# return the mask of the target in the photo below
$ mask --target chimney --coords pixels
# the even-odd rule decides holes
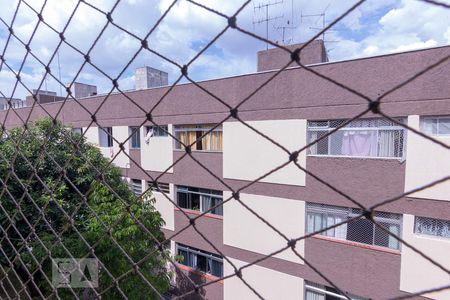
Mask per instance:
[[[168,86],[168,73],[162,71],[151,67],[145,66],[146,67],[137,68],[135,71],[135,80],[136,90],[146,89],[155,87]]]
[[[74,82],[71,87],[70,89],[72,94],[74,98],[82,98],[97,95],[97,86],[82,83],[76,82]]]
[[[257,52],[257,72],[280,69],[285,66],[291,59],[289,54],[285,50],[278,48],[274,48],[267,50]],[[322,40],[313,40],[310,44],[303,48],[300,54],[300,62],[305,65],[321,63],[328,61],[327,53],[324,44]],[[285,46],[287,48],[292,51],[302,46],[304,44],[294,44]],[[289,64],[289,67],[298,66],[296,62]]]

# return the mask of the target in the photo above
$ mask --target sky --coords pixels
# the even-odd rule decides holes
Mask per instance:
[[[25,98],[33,89],[50,90],[66,96],[65,90],[57,81],[67,84],[73,81],[96,85],[100,93],[108,93],[113,87],[109,78],[117,78],[121,90],[134,89],[134,71],[136,67],[149,66],[169,72],[169,85],[180,77],[180,66],[189,64],[189,76],[196,81],[256,72],[256,52],[267,48],[267,44],[254,37],[230,28],[199,56],[193,60],[215,38],[227,27],[227,19],[185,0],[86,0],[82,3],[75,0],[47,0],[43,7],[45,0],[0,0],[0,50],[6,63],[0,66],[0,97]],[[334,26],[324,35],[330,61],[344,60],[446,45],[450,45],[450,9],[432,5],[416,0],[367,0]],[[327,26],[357,2],[352,0],[254,0],[247,3],[242,0],[195,0],[200,4],[228,16],[237,14],[237,26],[249,32],[266,38],[266,25],[269,39],[277,44],[290,44],[304,42],[313,37],[323,25],[323,20]],[[145,50],[139,51],[145,37],[152,52]],[[45,71],[43,64],[49,64],[52,75],[44,77]],[[107,25],[107,12],[118,26]],[[93,65],[85,64],[84,55],[88,53]],[[63,31],[66,43],[62,43],[58,33]],[[37,13],[41,12],[45,24],[39,21]],[[28,44],[33,55],[28,54],[24,44]],[[16,74],[20,72],[21,83],[17,83]],[[11,24],[15,36],[10,36],[9,28]],[[265,4],[271,4],[266,12]],[[267,16],[272,20],[264,22]],[[450,4],[450,0],[440,1]]]

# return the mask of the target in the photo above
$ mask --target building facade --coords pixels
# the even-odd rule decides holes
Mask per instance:
[[[386,232],[394,233],[445,267],[450,269],[450,181],[445,182],[406,196],[402,194],[449,175],[450,165],[449,150],[370,111],[298,154],[298,166],[291,163],[265,177],[259,178],[289,160],[289,152],[301,149],[367,109],[367,100],[300,67],[289,67],[239,107],[237,118],[230,117],[230,109],[194,84],[179,84],[158,104],[170,87],[160,87],[133,91],[126,94],[148,112],[153,108],[151,123],[143,111],[119,93],[106,98],[100,95],[79,100],[84,108],[74,101],[67,101],[59,118],[83,134],[120,168],[137,195],[151,187],[156,199],[155,205],[165,221],[163,231],[171,240],[171,252],[180,258],[179,267],[199,283],[213,282],[199,291],[208,299],[258,299],[256,295],[236,276],[223,280],[216,280],[234,272],[235,268],[251,264],[242,271],[242,276],[264,299],[346,299],[313,269],[319,270],[353,299],[386,299],[450,284],[450,276]],[[450,53],[449,46],[339,62],[327,62],[324,52],[311,55],[310,68],[373,99],[408,79]],[[447,61],[385,97],[381,105],[382,111],[397,120],[450,146],[450,65]],[[257,73],[200,82],[202,86],[233,108],[273,75],[276,69],[291,59],[275,51],[273,58],[262,52]],[[272,254],[287,245],[286,240],[248,209],[255,212],[289,239],[298,238],[349,219],[361,213],[360,208],[346,198],[344,193],[368,208],[388,199],[400,196],[397,200],[377,208],[372,216],[385,230],[364,219],[356,220],[297,242],[295,248]],[[433,299],[450,299],[450,289],[425,295]],[[57,113],[61,102],[43,104],[49,113]],[[21,121],[12,114],[6,120],[6,126],[19,126]],[[101,105],[96,118],[101,127],[91,125],[91,114]],[[207,212],[187,229],[189,218]],[[190,155],[172,136],[185,144],[192,144]],[[256,132],[263,133],[284,148],[287,152]],[[32,115],[37,117],[45,113],[37,106]],[[338,194],[320,181],[325,181],[343,193]],[[243,187],[237,201],[231,192]],[[21,108],[18,113],[27,114],[30,108]],[[124,142],[124,154],[117,142]],[[153,185],[154,178],[158,178],[158,188]],[[252,263],[269,255],[266,259]]]

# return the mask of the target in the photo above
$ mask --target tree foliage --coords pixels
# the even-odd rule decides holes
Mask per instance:
[[[150,287],[149,283],[162,294],[166,292],[169,286],[169,275],[166,266],[166,262],[155,240],[160,241],[164,240],[164,236],[160,229],[164,221],[154,207],[151,195],[147,194],[140,198],[135,196],[121,177],[120,170],[109,162],[96,147],[86,142],[84,137],[65,128],[62,123],[45,118],[27,126],[13,129],[0,141],[0,263],[7,267],[13,263],[18,273],[31,273],[33,278],[28,278],[29,284],[35,282],[40,291],[46,295],[52,293],[51,280],[51,258],[98,258],[100,262],[99,285],[98,291],[106,299],[121,298],[120,290],[130,299],[147,299],[156,298],[157,293]],[[58,295],[63,298],[73,298],[73,294],[67,289],[58,289]],[[146,259],[134,268],[132,262],[139,262],[142,258]],[[84,290],[73,290],[81,296]],[[121,278],[115,285],[114,278]]]

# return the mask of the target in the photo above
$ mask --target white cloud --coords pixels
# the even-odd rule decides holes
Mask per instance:
[[[412,0],[377,0],[364,3],[347,16],[339,25],[334,27],[337,31],[327,33],[327,39],[340,41],[328,44],[331,59],[345,59],[450,44],[449,10]],[[226,19],[186,1],[180,0],[174,6],[167,16],[148,38],[150,48],[181,65],[186,64],[228,24]],[[140,47],[140,41],[110,24],[90,53],[92,63],[113,78],[122,73],[119,82],[122,89],[134,88],[133,71],[136,66],[148,65],[168,71],[170,80],[175,80],[180,74],[177,66],[147,51],[141,51],[125,72],[121,72]],[[202,55],[190,66],[189,73],[194,79],[198,80],[251,72],[256,70],[256,52],[265,48],[265,44],[259,40],[235,30],[230,29],[214,43],[213,47]],[[271,7],[270,16],[284,16],[269,23],[269,39],[283,43],[282,26],[287,26],[287,19],[296,26],[295,31],[285,27],[285,41],[301,42],[310,38],[317,32],[309,28],[322,26],[322,19],[318,17],[300,18],[300,14],[318,14],[326,10],[326,23],[331,22],[353,4],[346,0],[332,1],[315,1],[297,0],[292,9],[290,0]],[[142,0],[123,0],[119,4],[111,16],[117,24],[140,38],[144,37],[169,6],[173,0],[146,1]],[[107,21],[106,16],[81,2],[65,33],[66,39],[74,47],[84,53],[88,52]],[[78,0],[48,0],[43,13],[44,20],[58,31],[62,32]],[[58,35],[41,23],[30,45],[34,54],[46,64],[52,56],[59,41]],[[83,55],[64,43],[59,51],[62,82],[71,82],[83,63]],[[28,42],[37,22],[37,16],[22,3],[13,27],[15,32],[24,42]],[[252,23],[265,15],[265,10],[255,9],[252,2],[236,17],[239,27],[265,37],[265,26]],[[28,56],[21,76],[30,88],[36,88],[41,82],[44,69],[34,58]],[[99,92],[107,92],[111,87],[110,80],[93,67],[86,65],[76,80],[99,85]],[[230,16],[243,4],[244,0],[199,0],[198,2]],[[4,57],[17,72],[26,53],[25,48],[17,41],[12,39]],[[0,72],[0,91],[11,93],[16,79],[4,67]],[[3,4],[0,16],[5,22],[11,22],[18,0]],[[111,10],[115,0],[87,0],[106,13]],[[6,27],[0,23],[0,52],[4,47],[8,33]],[[59,92],[59,87],[55,80],[49,79],[46,87]],[[38,11],[42,8],[43,0],[28,1]],[[55,76],[59,76],[56,57],[50,65]],[[20,87],[14,94],[23,98],[27,93]]]

